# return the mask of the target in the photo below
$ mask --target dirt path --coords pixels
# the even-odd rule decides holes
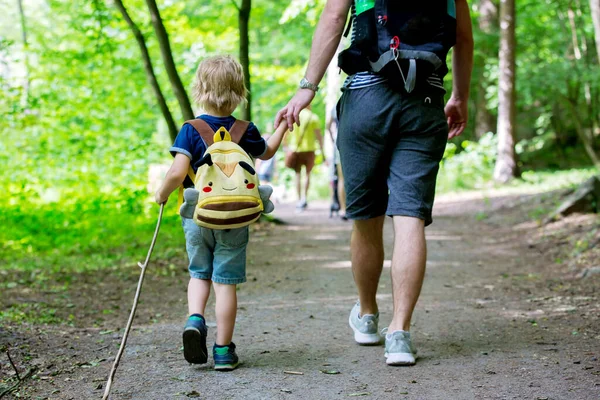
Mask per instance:
[[[248,283],[240,286],[238,322],[234,339],[243,365],[232,373],[213,372],[212,365],[190,366],[182,359],[180,336],[185,314],[184,272],[177,278],[152,277],[141,295],[152,297],[137,321],[116,378],[112,399],[340,399],[357,397],[380,399],[600,399],[600,331],[597,280],[565,281],[548,254],[533,242],[534,227],[518,223],[519,216],[498,213],[497,218],[478,222],[477,213],[496,207],[495,201],[439,201],[434,224],[427,230],[429,253],[425,285],[414,318],[413,334],[420,356],[416,367],[386,367],[382,347],[361,347],[354,344],[347,322],[349,311],[356,298],[349,262],[350,223],[328,218],[324,205],[315,205],[297,216],[289,206],[279,206],[276,215],[287,223],[254,232],[249,249]],[[38,379],[30,382],[28,392],[31,398],[84,399],[101,398],[103,384],[113,359],[119,335],[103,329],[38,329],[25,332],[34,358],[44,359]],[[379,294],[382,327],[391,320],[390,263],[386,263]],[[129,310],[129,299],[111,324],[118,328]],[[391,253],[392,228],[388,222],[385,229],[387,259]],[[214,336],[214,312],[208,312],[210,346]],[[149,314],[166,314],[156,323],[147,323]]]

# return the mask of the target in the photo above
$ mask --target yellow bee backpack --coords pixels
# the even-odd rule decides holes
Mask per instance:
[[[250,122],[237,120],[228,131],[223,127],[214,132],[206,122],[200,119],[186,121],[198,131],[207,146],[205,153],[195,174],[191,166],[188,175],[194,183],[195,188],[187,188],[183,193],[183,202],[180,208],[180,215],[187,218],[192,218],[197,225],[212,229],[230,229],[242,227],[250,224],[259,218],[262,212],[271,212],[274,208],[269,199],[273,189],[269,186],[260,186],[253,159],[238,144]]]

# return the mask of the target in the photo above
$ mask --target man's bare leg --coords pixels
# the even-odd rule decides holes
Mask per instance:
[[[423,220],[411,217],[395,216],[393,219],[395,235],[391,270],[393,298],[393,318],[387,331],[392,332],[399,330],[409,331],[412,314],[420,294],[424,277],[427,253]]]
[[[357,287],[360,301],[361,315],[370,314],[376,314],[378,311],[376,300],[377,289],[382,270],[384,257],[383,238],[383,227],[385,215],[375,218],[364,220],[355,220],[351,240],[351,253],[352,269],[355,283]]]

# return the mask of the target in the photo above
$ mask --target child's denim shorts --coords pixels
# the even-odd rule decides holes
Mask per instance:
[[[186,240],[186,246],[189,259],[189,271],[192,278],[207,280],[222,284],[238,284],[246,281],[246,250],[249,237],[248,226],[236,229],[220,230],[209,229],[198,226],[192,219],[182,218],[182,224]]]

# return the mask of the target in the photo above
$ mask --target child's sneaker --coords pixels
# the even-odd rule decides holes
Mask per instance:
[[[357,343],[363,345],[370,345],[379,344],[381,340],[378,330],[378,322],[379,314],[370,314],[360,315],[360,304],[358,301],[351,311],[349,318],[349,324],[354,332],[354,338]]]
[[[207,362],[207,347],[206,345],[207,329],[204,318],[199,314],[193,314],[188,319],[184,329],[183,336],[184,357],[189,363],[198,364],[202,364]]]
[[[381,332],[385,335],[385,351],[386,363],[389,365],[414,365],[417,352],[411,341],[410,333],[406,331],[395,331],[391,333],[387,333],[387,328]]]
[[[238,357],[235,351],[236,347],[232,341],[229,345],[221,346],[213,345],[213,357],[215,365],[214,368],[215,370],[224,371],[229,371],[233,370],[238,367],[239,361]]]

